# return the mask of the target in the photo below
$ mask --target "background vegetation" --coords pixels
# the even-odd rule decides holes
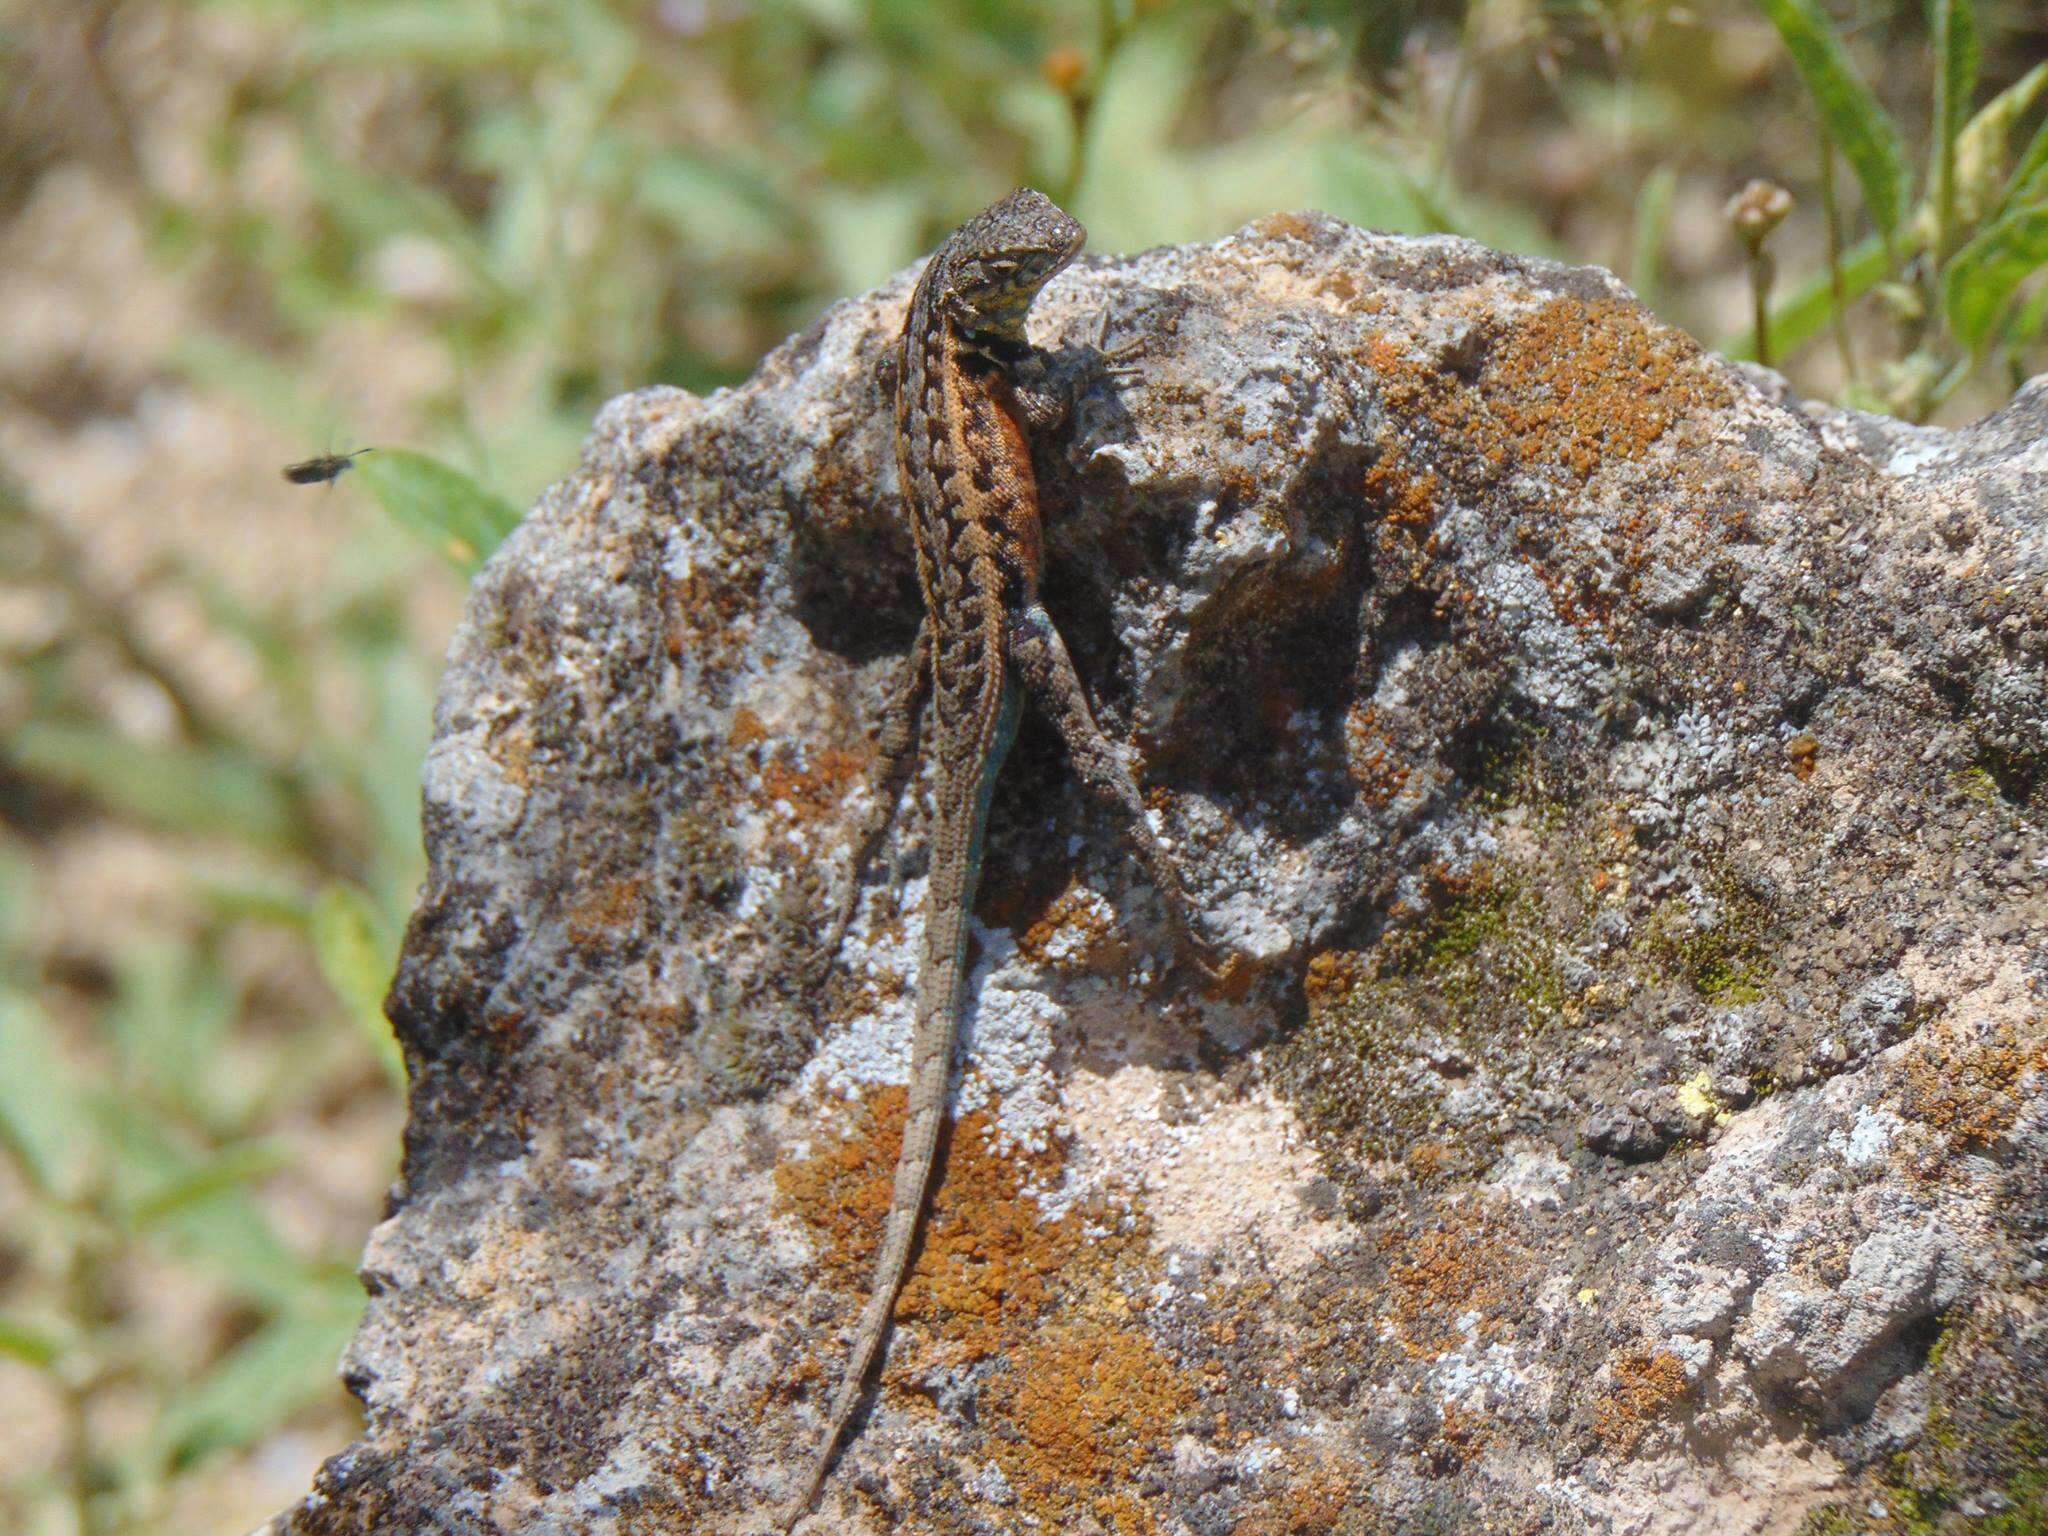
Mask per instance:
[[[296,1495],[353,1424],[332,1367],[361,1301],[350,1270],[394,1166],[401,1080],[378,1002],[421,868],[415,794],[436,664],[469,571],[543,483],[567,470],[593,409],[611,393],[660,380],[702,390],[734,379],[835,296],[871,286],[1014,183],[1045,187],[1088,222],[1098,251],[1212,236],[1274,209],[1313,206],[1383,229],[1458,231],[1507,248],[1611,265],[1668,318],[1739,354],[1765,348],[1805,390],[1911,416],[1967,420],[2046,365],[2048,16],[2034,0],[1388,0],[186,0],[0,0],[0,1007],[0,1529],[37,1533],[242,1531]],[[332,488],[286,486],[281,463],[368,442],[387,446]],[[1726,203],[1754,177],[1791,193],[1752,192],[1732,224]]]

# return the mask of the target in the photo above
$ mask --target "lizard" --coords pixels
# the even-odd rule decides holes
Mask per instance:
[[[1084,228],[1042,193],[1022,187],[962,224],[932,255],[914,289],[898,349],[893,443],[925,612],[881,735],[877,798],[854,838],[855,880],[885,825],[917,741],[919,718],[929,704],[934,790],[907,1113],[873,1277],[816,1454],[777,1520],[785,1536],[817,1498],[874,1369],[923,1216],[943,1117],[965,984],[967,942],[992,792],[1027,697],[1051,718],[1084,785],[1119,810],[1186,957],[1208,978],[1215,975],[1193,926],[1181,874],[1149,822],[1130,769],[1097,725],[1065,644],[1039,596],[1043,532],[1027,428],[1052,420],[1053,408],[1019,386],[1015,370],[1030,355],[1024,320],[1039,291],[1080,252]],[[824,944],[836,951],[851,906],[831,925]]]

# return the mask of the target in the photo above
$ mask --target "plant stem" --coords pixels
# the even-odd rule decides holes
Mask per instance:
[[[1848,385],[1854,387],[1859,380],[1846,317],[1847,299],[1842,263],[1840,223],[1835,180],[1835,147],[1831,138],[1822,133],[1820,158],[1820,189],[1822,197],[1831,301],[1831,326]]]
[[[1929,314],[1936,313],[1940,281],[1953,241],[1956,205],[1956,154],[1961,105],[1952,99],[1954,82],[1950,65],[1957,23],[1955,6],[1967,0],[1932,6],[1935,23],[1933,43],[1935,86],[1932,129],[1933,158],[1931,196],[1933,225],[1926,271]]]
[[[1975,360],[1966,354],[1953,364],[1929,392],[1921,418],[1931,414],[1949,399],[1975,370]]]
[[[1774,262],[1768,254],[1759,247],[1752,248],[1748,264],[1751,284],[1752,316],[1756,360],[1765,367],[1774,366],[1769,325],[1768,300],[1774,274]]]

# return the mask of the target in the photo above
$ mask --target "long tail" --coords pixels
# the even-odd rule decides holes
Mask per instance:
[[[1014,688],[1006,686],[995,740],[976,773],[942,773],[931,840],[925,929],[913,1039],[909,1100],[889,1208],[870,1292],[859,1320],[854,1345],[828,1417],[826,1434],[804,1479],[778,1519],[785,1536],[810,1507],[831,1468],[835,1452],[862,1397],[867,1377],[878,1359],[894,1303],[907,1276],[911,1253],[922,1218],[944,1112],[962,995],[969,917],[979,877],[982,845],[994,776],[1015,727],[1018,702]]]

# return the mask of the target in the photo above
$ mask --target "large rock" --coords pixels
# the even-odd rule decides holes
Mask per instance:
[[[2048,1472],[2048,846],[2048,380],[1978,427],[1934,432],[1812,407],[1660,326],[1603,272],[1506,259],[1459,240],[1378,238],[1318,217],[1276,217],[1215,244],[1084,263],[1051,285],[1032,323],[1072,419],[1036,444],[1049,524],[1048,598],[1241,983],[1207,996],[1170,968],[1160,909],[1046,729],[1029,723],[1000,785],[982,891],[958,1126],[879,1387],[809,1529],[971,1532],[1753,1532],[2039,1528]],[[865,1280],[897,1144],[921,909],[921,814],[909,796],[835,973],[820,982],[806,961],[847,868],[882,699],[918,611],[890,441],[889,356],[909,278],[833,310],[729,392],[641,391],[606,408],[583,457],[479,578],[445,678],[425,793],[432,871],[389,1003],[414,1082],[402,1182],[362,1261],[370,1310],[344,1366],[369,1425],[277,1532],[718,1532],[752,1528],[804,1466]]]

